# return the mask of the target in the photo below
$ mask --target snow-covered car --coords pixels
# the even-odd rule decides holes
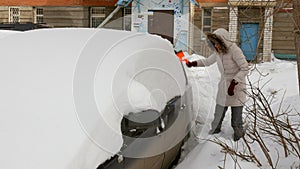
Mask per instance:
[[[194,117],[192,110],[192,92],[182,64],[174,53],[173,46],[166,40],[154,35],[104,29],[78,28],[62,28],[60,29],[43,29],[14,33],[7,31],[0,31],[0,44],[1,48],[0,67],[1,82],[0,87],[0,168],[11,169],[27,168],[34,169],[75,169],[118,168],[168,168],[171,164],[180,154],[180,148],[187,137]]]

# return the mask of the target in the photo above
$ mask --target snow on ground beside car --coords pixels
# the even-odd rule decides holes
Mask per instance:
[[[200,124],[196,126],[192,132],[195,136],[192,140],[197,143],[187,145],[186,149],[190,151],[176,168],[177,169],[196,169],[201,168],[210,169],[214,169],[219,166],[227,168],[234,168],[236,164],[233,161],[231,157],[227,155],[225,164],[224,161],[224,153],[221,153],[221,147],[216,144],[205,140],[210,139],[218,138],[237,149],[241,149],[241,143],[232,141],[232,136],[233,132],[230,125],[230,108],[224,120],[221,134],[213,136],[207,134],[210,128],[210,122],[212,121],[213,117],[215,102],[215,97],[217,88],[217,84],[220,77],[216,64],[211,66],[206,68],[186,68],[189,79],[193,87],[193,92],[195,99],[193,104],[196,104],[196,111]],[[295,61],[284,61],[273,58],[272,62],[268,62],[251,66],[252,70],[249,77],[250,81],[255,84],[259,79],[261,87],[264,83],[263,91],[265,95],[269,95],[275,92],[275,97],[272,106],[274,110],[277,109],[282,97],[284,96],[283,108],[289,106],[300,113],[300,102],[298,89],[297,66]],[[290,156],[289,157],[280,159],[278,168],[284,169],[297,164],[291,164],[298,160]],[[238,158],[238,163],[242,169],[251,169],[258,168],[255,164],[243,161]],[[280,147],[276,144],[268,142],[273,149],[271,149],[273,159],[276,159],[276,149],[280,150]],[[201,56],[193,55],[188,57],[189,59],[204,58]],[[266,158],[261,154],[260,153],[259,158],[263,160]],[[254,151],[259,152],[260,150],[258,146],[256,146]],[[262,168],[269,168],[265,162]],[[261,77],[262,74],[266,77]]]
[[[158,36],[146,34],[112,30],[98,29],[60,28],[62,29],[43,29],[19,33],[6,31],[0,32],[0,37],[7,37],[0,39],[1,52],[0,63],[0,74],[1,78],[0,89],[0,168],[11,169],[27,168],[34,169],[84,169],[94,168],[117,153],[122,145],[121,121],[124,114],[131,112],[137,112],[143,109],[156,109],[160,111],[168,100],[184,92],[185,84],[184,73],[174,53],[172,45]],[[157,83],[159,77],[161,83]]]

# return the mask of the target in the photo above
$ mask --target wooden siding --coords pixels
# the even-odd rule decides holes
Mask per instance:
[[[21,7],[17,6],[15,7],[19,7],[20,11],[20,22],[33,22],[34,16],[33,8],[31,7]],[[2,6],[0,8],[0,23],[8,23],[9,21],[9,8],[7,5],[6,7]]]
[[[227,0],[195,0],[199,3],[226,3],[229,1]]]
[[[255,7],[270,6],[268,7],[272,6],[276,6],[277,3],[274,1],[275,2],[266,0],[264,1],[234,1],[230,2],[230,5],[233,6],[237,6],[242,7],[240,6],[247,7]]]
[[[223,8],[225,9],[218,8],[214,8],[212,14],[212,31],[213,31],[219,28],[223,28],[227,30],[229,30],[229,9]]]
[[[44,22],[54,27],[90,27],[90,8],[88,7],[44,7]],[[122,26],[123,20],[121,19],[117,19],[121,17],[123,13],[121,9],[111,20],[111,24],[109,22],[107,27],[115,29],[122,29],[123,24]],[[106,7],[105,10],[105,16],[108,16],[114,9],[114,7]]]
[[[52,26],[57,27],[90,27],[90,8],[88,7],[44,7],[44,22]],[[120,31],[123,27],[123,19],[121,18],[123,14],[123,10],[119,10],[105,27],[107,28],[120,29]],[[105,16],[107,17],[114,9],[114,7],[106,7],[105,10]]]
[[[0,6],[113,6],[116,4],[117,0],[1,0],[0,2]]]
[[[74,6],[62,7],[55,7],[49,6],[51,7],[38,7],[43,9],[43,22],[53,27],[90,27],[90,7],[83,7],[85,6],[79,7]],[[35,7],[23,7],[15,6],[20,8],[20,22],[34,22],[34,13]],[[119,10],[105,27],[110,28],[123,30],[123,10]],[[0,23],[5,23],[9,22],[9,6],[0,6]],[[107,17],[116,7],[105,7],[105,16]]]
[[[0,23],[4,23],[10,21],[8,20],[9,16],[9,7],[0,7]]]
[[[193,42],[193,51],[198,54],[208,57],[211,53],[210,49],[206,48],[208,47],[206,43],[207,43],[205,39],[202,39],[202,9],[200,8],[195,8],[194,12],[194,18],[193,22],[194,26],[194,30],[193,35],[194,33]],[[212,31],[216,30],[218,28],[223,28],[228,29],[229,25],[229,10],[225,8],[221,9],[222,8],[213,8],[212,11],[212,17],[211,21]]]
[[[34,12],[32,7],[20,7],[20,22],[34,22]]]
[[[194,25],[192,26],[193,32],[193,43],[192,52],[198,54],[200,54],[202,50],[201,49],[201,44],[203,43],[201,39],[201,34],[202,36],[201,32],[202,22],[202,9],[200,8],[194,8],[194,19],[193,23]]]
[[[273,40],[272,43],[273,44],[272,48],[275,54],[296,54],[296,52],[294,40],[294,28],[292,13],[286,12],[279,12],[274,14],[273,36]]]
[[[54,27],[88,27],[89,25],[89,8],[87,7],[43,7],[44,11],[44,22]]]

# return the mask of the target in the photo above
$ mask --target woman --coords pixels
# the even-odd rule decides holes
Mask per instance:
[[[237,141],[244,136],[245,132],[243,128],[242,114],[243,106],[246,100],[246,94],[244,91],[246,87],[246,76],[248,73],[248,64],[241,50],[235,43],[231,42],[229,36],[229,32],[222,28],[220,28],[212,33],[207,34],[207,37],[215,48],[216,52],[207,58],[191,62],[187,62],[187,67],[195,67],[200,66],[200,67],[212,65],[213,63],[217,62],[218,67],[221,74],[221,79],[218,85],[218,91],[216,101],[216,106],[215,110],[214,119],[211,124],[211,129],[209,133],[214,134],[221,132],[221,126],[227,110],[230,105],[232,113],[231,118],[231,126],[233,127],[234,133],[233,140]]]

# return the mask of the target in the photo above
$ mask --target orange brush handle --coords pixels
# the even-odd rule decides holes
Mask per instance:
[[[177,56],[181,62],[183,62],[187,63],[188,61],[185,57],[184,59],[184,54],[181,50],[180,52],[176,53]]]

